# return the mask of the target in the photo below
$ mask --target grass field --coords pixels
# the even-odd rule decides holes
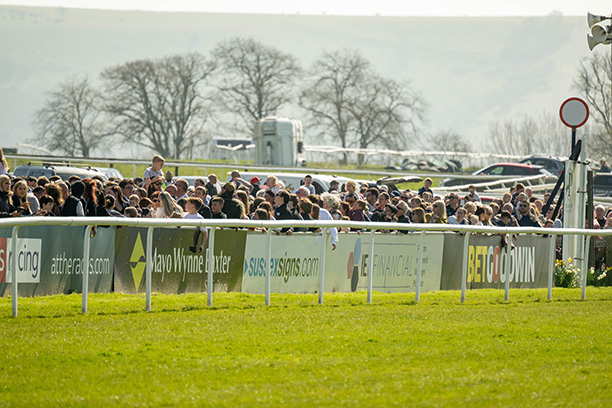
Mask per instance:
[[[554,289],[552,302],[546,300],[546,290],[511,290],[509,303],[503,302],[503,291],[485,290],[468,292],[466,303],[460,305],[458,292],[424,292],[418,305],[414,303],[414,294],[375,294],[372,306],[365,303],[365,294],[326,294],[324,306],[316,305],[316,295],[272,295],[272,307],[265,308],[263,296],[239,294],[215,294],[213,308],[207,308],[205,295],[154,295],[152,313],[144,312],[144,296],[113,295],[90,295],[89,314],[80,315],[80,295],[20,298],[19,317],[11,318],[11,298],[0,299],[0,324],[2,355],[0,365],[0,406],[295,406],[311,407],[378,406],[442,406],[455,407],[528,406],[607,407],[612,405],[612,288],[588,288],[586,301],[580,301],[580,289]]]

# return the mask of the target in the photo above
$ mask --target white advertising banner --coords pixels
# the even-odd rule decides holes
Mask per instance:
[[[271,293],[312,293],[318,290],[319,282],[320,248],[321,234],[296,234],[291,236],[281,235],[272,235],[271,240]],[[261,294],[265,293],[265,283],[267,247],[267,236],[260,233],[252,233],[247,235],[244,262],[242,285],[242,292]]]
[[[415,292],[420,234],[376,234],[374,244],[374,256],[370,257],[370,234],[344,233],[340,234],[337,249],[332,251],[330,239],[326,236],[325,283],[325,292],[346,292],[366,290],[369,263],[373,261],[373,289],[382,292]],[[313,293],[319,290],[319,275],[321,235],[295,234],[291,236],[272,236],[271,285],[271,293]],[[248,234],[246,244],[242,286],[242,291],[246,293],[265,293],[266,251],[266,237],[259,234]],[[444,248],[444,234],[428,233],[424,239],[421,291],[439,290]]]
[[[384,292],[414,292],[416,287],[416,281],[418,262],[418,249],[420,234],[376,234],[374,240],[374,256],[370,257],[370,233],[362,234],[350,233],[340,235],[339,245],[336,251],[327,250],[326,269],[326,291],[339,291],[346,292],[366,290],[369,263],[373,261],[373,290]],[[421,291],[439,290],[443,257],[444,237],[441,233],[429,233],[424,236],[421,287]]]
[[[17,263],[17,283],[40,283],[42,239],[17,239],[17,256],[14,257],[12,251],[12,238],[0,238],[0,282],[12,283],[12,264],[16,257]]]

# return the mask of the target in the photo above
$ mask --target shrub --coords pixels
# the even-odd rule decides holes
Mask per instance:
[[[566,264],[566,262],[562,260],[557,260],[555,267],[555,286],[558,287],[572,288],[576,288],[580,286],[580,270],[575,266],[571,263],[571,257]]]

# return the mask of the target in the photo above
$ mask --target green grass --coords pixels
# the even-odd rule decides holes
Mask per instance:
[[[552,302],[546,300],[546,290],[512,290],[508,304],[503,301],[503,291],[485,290],[468,292],[466,303],[461,305],[459,292],[431,292],[423,294],[419,304],[415,304],[413,294],[375,294],[372,306],[365,303],[365,294],[326,294],[324,306],[317,305],[316,295],[272,295],[272,307],[265,307],[263,295],[215,294],[213,308],[207,308],[205,295],[153,295],[153,312],[144,312],[144,296],[113,295],[90,295],[89,314],[80,314],[80,295],[21,298],[18,318],[11,318],[11,298],[0,299],[0,325],[2,354],[0,362],[0,406],[301,406],[305,407],[384,406],[518,406],[555,406],[580,407],[612,405],[610,386],[612,379],[612,288],[588,288],[586,301],[580,301],[580,289],[554,289]]]

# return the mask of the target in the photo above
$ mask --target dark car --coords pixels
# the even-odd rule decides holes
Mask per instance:
[[[593,195],[598,196],[608,197],[612,196],[612,173],[599,173],[594,175],[593,180]]]
[[[67,181],[71,175],[76,175],[82,179],[87,178],[91,178],[95,176],[101,177],[103,180],[107,180],[107,176],[103,173],[94,169],[86,169],[75,167],[47,165],[33,165],[29,164],[27,165],[22,165],[15,168],[14,172],[14,176],[19,177],[35,177],[37,178],[43,176],[49,178],[56,175]]]
[[[543,167],[552,174],[559,177],[564,169],[564,159],[559,157],[547,156],[536,156],[534,155],[520,160],[520,163],[534,165]]]
[[[537,166],[519,163],[497,163],[478,170],[471,175],[476,176],[499,176],[499,178],[506,178],[514,176],[516,178],[532,176],[544,175],[551,178],[555,176],[541,166]],[[495,180],[495,178],[491,177],[487,180],[479,178],[467,177],[461,178],[453,178],[445,179],[441,185],[447,187],[460,185],[481,183]]]

